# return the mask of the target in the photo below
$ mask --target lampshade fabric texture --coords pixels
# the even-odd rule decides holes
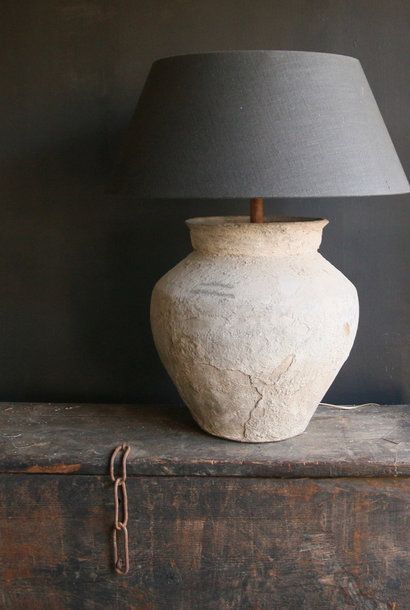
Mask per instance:
[[[145,198],[236,198],[255,197],[300,198],[383,195],[408,192],[409,185],[373,95],[359,61],[350,57],[332,54],[294,51],[238,51],[177,56],[158,60],[152,66],[125,139],[119,174],[137,196]]]

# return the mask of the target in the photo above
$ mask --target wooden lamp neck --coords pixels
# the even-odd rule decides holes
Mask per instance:
[[[263,198],[258,197],[250,199],[250,223],[262,223],[265,221],[264,214],[264,202]]]

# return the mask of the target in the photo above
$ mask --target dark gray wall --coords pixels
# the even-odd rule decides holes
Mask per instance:
[[[336,52],[360,58],[408,176],[410,172],[409,104],[410,8],[409,0],[120,0],[35,0],[27,1],[3,0],[0,6],[1,75],[1,116],[0,285],[0,400],[150,401],[177,402],[177,395],[160,364],[151,340],[148,320],[150,291],[156,279],[191,250],[183,221],[187,216],[247,212],[247,202],[195,201],[144,202],[104,193],[104,185],[123,131],[131,115],[151,62],[158,57],[187,52],[232,49],[288,49]],[[353,352],[327,397],[333,401],[359,401],[402,402],[410,400],[410,280],[409,195],[380,198],[320,201],[270,201],[267,212],[326,216],[331,222],[325,233],[322,253],[357,285],[361,304],[360,327]]]

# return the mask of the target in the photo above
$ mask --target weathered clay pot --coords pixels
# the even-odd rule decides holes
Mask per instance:
[[[154,340],[163,363],[194,418],[202,428],[213,435],[246,442],[277,441],[300,434],[304,431],[319,403],[349,355],[357,329],[359,308],[356,289],[343,275],[318,253],[323,228],[329,221],[298,218],[273,219],[263,224],[251,223],[247,217],[212,217],[187,220],[194,251],[158,281],[152,294],[151,319]]]

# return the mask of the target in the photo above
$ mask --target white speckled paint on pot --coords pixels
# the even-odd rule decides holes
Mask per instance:
[[[303,433],[314,412],[350,353],[357,329],[359,309],[356,289],[352,283],[318,253],[323,229],[328,221],[292,218],[273,219],[263,224],[250,223],[248,217],[212,217],[187,220],[194,251],[158,281],[153,292],[151,306],[151,321],[154,340],[163,363],[194,418],[202,428],[213,435],[244,442],[264,442],[281,440]]]

